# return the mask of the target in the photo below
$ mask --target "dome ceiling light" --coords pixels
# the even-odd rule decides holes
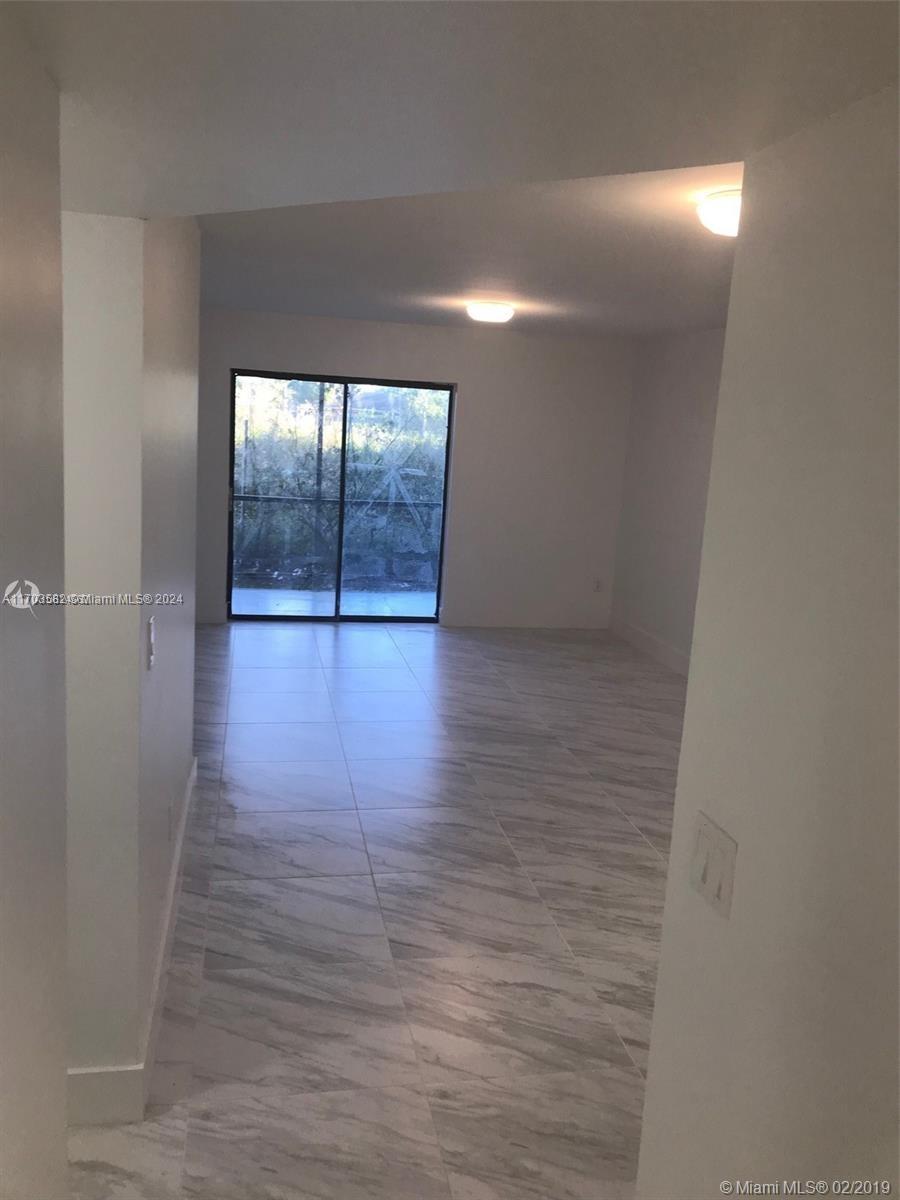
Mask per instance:
[[[493,323],[506,323],[515,315],[515,307],[509,303],[487,302],[473,302],[466,305],[467,314],[470,318],[477,321]]]
[[[697,215],[702,225],[711,232],[720,236],[737,237],[739,228],[741,209],[741,190],[737,188],[709,192],[697,202]]]

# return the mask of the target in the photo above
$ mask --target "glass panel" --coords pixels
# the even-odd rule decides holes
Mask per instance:
[[[369,616],[434,617],[436,613],[450,393],[446,390],[400,387],[375,384],[355,384],[348,387],[345,505],[340,611],[342,615]]]
[[[235,454],[234,458],[232,612],[237,615],[334,616],[337,573],[343,394],[343,386],[326,382],[270,379],[244,374],[235,380]]]

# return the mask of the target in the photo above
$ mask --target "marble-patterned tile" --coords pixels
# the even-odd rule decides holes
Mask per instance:
[[[564,702],[579,701],[585,704],[591,704],[598,696],[597,673],[583,674],[569,667],[543,665],[539,668],[526,666],[518,667],[503,667],[502,678],[518,696],[527,697],[555,698]]]
[[[356,876],[262,880],[215,883],[211,889],[205,963],[208,970],[259,966],[287,975],[304,972],[309,961],[341,962],[354,960],[389,961],[391,955],[375,889],[370,876]]]
[[[479,869],[495,865],[516,867],[516,858],[494,817],[470,808],[428,808],[361,811],[359,815],[373,871],[379,873],[457,869]]]
[[[69,1183],[72,1200],[181,1200],[182,1171],[187,1127],[187,1109],[183,1103],[172,1107],[150,1106],[143,1122],[112,1127],[76,1127],[69,1131]]]
[[[149,1082],[146,1095],[148,1107],[167,1107],[182,1103],[189,1099],[193,1086],[194,1072],[192,1059],[154,1062],[150,1070]]]
[[[196,1020],[199,1011],[202,975],[202,962],[198,956],[188,962],[176,959],[171,962],[167,973],[166,986],[149,1087],[149,1102],[154,1105],[175,1103],[187,1097],[191,1077]]]
[[[231,656],[232,668],[320,668],[322,664],[316,643],[308,628],[297,626],[290,629],[262,628],[254,626],[235,630]]]
[[[465,763],[459,760],[434,758],[433,759],[357,760],[349,764],[350,776],[357,805],[360,809],[411,808],[438,806],[471,806],[485,808],[486,803]]]
[[[438,714],[446,720],[462,728],[474,726],[476,730],[486,727],[517,731],[532,730],[539,734],[546,735],[548,731],[541,719],[519,698],[507,688],[504,695],[497,687],[488,692],[472,692],[469,688],[431,690],[429,694],[431,703]]]
[[[327,642],[320,641],[318,646],[322,664],[326,669],[369,668],[383,668],[400,670],[408,666],[402,654],[389,637],[383,641],[370,638],[368,640],[360,639],[356,641],[340,638]]]
[[[344,622],[331,622],[319,623],[311,627],[314,636],[319,646],[350,645],[366,647],[374,645],[391,647],[396,646],[388,624],[375,621],[369,621],[359,624]]]
[[[646,743],[646,750],[654,748],[658,735],[648,727],[646,719],[648,712],[642,699],[637,698],[620,676],[604,679],[598,688],[598,695],[584,711],[584,720],[571,722],[581,735],[587,735],[592,722],[601,744],[608,734],[612,733],[617,737],[624,734],[637,739],[639,750],[642,743]],[[668,755],[672,748],[670,743],[662,742],[659,747]]]
[[[398,667],[348,667],[326,668],[323,675],[333,696],[359,692],[416,692],[420,690],[419,684],[408,667],[404,665]]]
[[[587,887],[603,886],[606,875],[617,876],[630,883],[645,878],[651,890],[664,885],[665,868],[659,856],[624,815],[613,809],[602,818],[598,813],[592,824],[581,827],[499,816],[499,821],[517,856],[532,880]]]
[[[231,672],[230,689],[232,695],[242,694],[311,693],[325,693],[327,689],[324,672],[320,666],[314,667],[282,668],[248,667],[234,667]]]
[[[417,672],[432,668],[469,670],[473,672],[483,672],[490,669],[480,648],[441,637],[429,640],[422,639],[418,642],[409,641],[402,643],[400,648],[406,662]]]
[[[246,813],[232,817],[223,816],[219,822],[214,863],[214,877],[218,880],[229,878],[272,878],[368,874],[369,862],[356,814],[348,812],[306,812],[302,813]]]
[[[230,695],[227,710],[227,721],[231,724],[242,724],[331,722],[335,717],[327,691],[309,691],[305,692],[237,692]]]
[[[511,688],[488,664],[481,662],[475,665],[456,666],[437,663],[412,666],[412,673],[424,692],[437,701],[444,699],[462,704],[469,700],[487,704],[495,700],[502,704],[516,698]]]
[[[654,876],[648,869],[628,879],[624,873],[597,871],[573,876],[567,872],[558,872],[555,868],[527,867],[530,878],[560,927],[574,938],[580,950],[589,949],[591,937],[612,934],[628,937],[646,937],[658,942],[661,930],[665,893],[665,867],[660,863]]]
[[[202,984],[203,972],[199,962],[189,962],[173,959],[169,964],[166,976],[166,993],[163,998],[163,1020],[170,1016],[177,1021],[187,1021],[196,1018],[200,1005],[200,984]]]
[[[624,732],[620,730],[593,730],[583,736],[573,733],[561,737],[564,743],[601,784],[621,784],[661,791],[674,791],[677,776],[678,750],[665,740],[649,733]]]
[[[559,754],[563,750],[560,741],[544,729],[540,730],[513,726],[493,725],[486,721],[478,724],[471,724],[454,720],[446,720],[445,725],[458,754],[465,758],[474,771],[479,765],[493,766],[498,764],[504,766],[514,763],[537,765]]]
[[[641,1078],[635,1069],[611,1064],[595,1070],[547,1075],[501,1082],[469,1081],[429,1089],[429,1100],[454,1200],[630,1200],[637,1166],[643,1093]]]
[[[501,823],[511,820],[533,823],[540,826],[556,826],[560,828],[576,829],[583,832],[592,828],[603,829],[608,822],[610,815],[622,815],[611,801],[584,787],[584,789],[574,789],[567,795],[495,799],[489,802],[491,810]],[[481,775],[478,784],[483,787]]]
[[[227,654],[230,652],[231,636],[231,627],[226,623],[216,625],[201,624],[196,627],[195,634],[195,655]]]
[[[224,761],[228,766],[238,762],[319,761],[343,761],[344,753],[335,723],[290,723],[233,724],[228,726],[224,749]]]
[[[641,710],[641,720],[647,730],[653,734],[667,739],[677,751],[680,746],[682,738],[684,718],[684,704],[677,704],[674,708],[668,707],[659,711],[651,711],[645,708]]]
[[[506,818],[534,821],[545,824],[581,827],[601,823],[616,810],[600,785],[565,752],[563,756],[541,763],[512,762],[506,765],[474,764],[471,771],[496,816],[501,819]]]
[[[183,893],[194,895],[199,899],[207,899],[212,878],[213,869],[211,861],[193,865],[190,870],[183,870],[180,884]]]
[[[630,1060],[607,1017],[597,994],[572,961],[538,962],[510,957],[478,957],[413,959],[398,962],[397,972],[424,1079],[429,1083],[448,1082],[464,1077],[493,1078],[582,1069],[607,1063],[630,1065]]]
[[[204,754],[210,756],[217,755],[221,757],[225,740],[226,726],[222,721],[217,723],[195,723],[194,732],[194,752],[199,755]]]
[[[195,632],[196,642],[198,646],[208,643],[230,642],[231,626],[225,622],[201,622],[197,623]]]
[[[645,1076],[647,1071],[655,996],[655,968],[642,974],[639,968],[631,968],[602,959],[577,956],[578,966],[595,987],[604,1004],[606,1014],[633,1061]]]
[[[195,696],[194,707],[194,719],[196,724],[206,724],[225,723],[227,715],[227,702],[224,695],[206,698]]]
[[[191,806],[188,818],[188,823],[200,818],[206,818],[217,813],[219,794],[219,780],[214,781],[198,778],[195,783],[191,798]]]
[[[195,831],[189,835],[186,832],[181,866],[182,870],[182,881],[191,880],[196,881],[211,874],[213,861],[213,851],[215,836],[215,825],[211,830]]]
[[[195,680],[194,693],[194,701],[223,702],[227,700],[230,683],[230,670],[226,668],[222,672],[211,673],[207,672],[204,680]],[[223,716],[216,719],[222,721]]]
[[[252,812],[306,811],[354,809],[355,805],[353,791],[345,762],[341,761],[285,762],[233,763],[223,767],[219,805],[221,815],[226,816]]]
[[[205,671],[210,672],[227,669],[231,654],[230,639],[215,641],[196,639],[195,644],[195,678],[203,680]]]
[[[215,832],[218,819],[218,786],[209,790],[203,785],[200,789],[195,789],[193,806],[185,824],[184,837],[184,851],[187,856],[191,851],[200,854],[210,849],[215,839]]]
[[[532,710],[542,718],[550,729],[565,741],[572,734],[582,739],[599,730],[606,732],[613,730],[629,733],[646,734],[647,728],[639,712],[624,701],[618,689],[614,689],[611,699],[603,689],[598,688],[591,700],[570,700],[559,697],[527,697]]]
[[[379,1089],[333,1091],[319,1094],[297,1094],[286,1089],[227,1088],[223,1096],[199,1093],[192,1111],[185,1162],[184,1200],[451,1200],[427,1100],[418,1089],[398,1086]]]
[[[205,901],[208,897],[214,866],[214,849],[210,847],[208,851],[185,856],[182,865],[180,884],[182,894],[189,894],[194,896],[200,901]]]
[[[645,884],[640,884],[629,898],[612,889],[605,895],[597,890],[538,884],[539,888],[564,940],[573,953],[578,967],[595,988],[604,1003],[606,1012],[636,1063],[645,1070],[649,1044],[650,1023],[653,1011],[661,935],[662,899],[647,900],[643,895]]]
[[[204,689],[221,689],[223,685],[227,691],[230,668],[230,651],[216,651],[214,652],[198,652],[195,658],[195,670],[194,674],[195,690],[197,694],[203,694]]]
[[[175,985],[152,1086],[153,1099],[191,1097],[187,1165],[181,1200],[449,1200],[466,1200],[628,1200],[632,1195],[642,1081],[652,1016],[668,843],[685,683],[607,632],[532,630],[445,630],[438,626],[347,626],[243,623],[198,634],[197,696],[199,771],[173,955]],[[208,944],[206,998],[199,1028],[191,990]],[[443,1165],[419,1080],[424,1071],[440,1137]],[[422,1068],[417,1065],[398,976],[406,989]],[[99,1199],[120,1200],[101,1170]],[[316,721],[324,701],[341,718]],[[232,729],[223,727],[230,685]],[[198,1072],[180,1056],[199,1053]]]
[[[206,937],[208,898],[188,891],[182,886],[178,896],[171,954],[172,961],[194,961],[198,950],[202,953]]]
[[[662,856],[668,856],[671,841],[674,811],[674,794],[670,792],[661,792],[621,785],[610,785],[605,789],[613,802],[659,852]]]
[[[343,748],[348,761],[381,759],[424,758],[440,758],[453,757],[452,746],[442,723],[435,717],[429,720],[339,722],[338,727]]]
[[[433,720],[436,715],[435,710],[423,691],[350,691],[342,690],[332,693],[332,701],[336,718],[339,722],[400,721],[412,721]]]
[[[641,878],[632,888],[616,876],[598,877],[590,887],[537,880],[537,886],[579,968],[603,1000],[606,1012],[632,1058],[642,1070],[646,1070],[660,946],[664,890]]]
[[[405,872],[375,875],[375,882],[392,953],[396,960],[411,958],[510,954],[539,961],[569,959],[570,952],[561,939],[550,914],[521,868],[495,865],[483,870],[443,870],[439,872]]]
[[[195,752],[197,763],[197,780],[201,785],[209,787],[217,787],[221,776],[222,764],[222,750],[214,753]]]
[[[449,632],[453,632],[436,623],[424,622],[406,622],[390,626],[389,633],[396,645],[401,646],[405,643],[417,642],[421,639],[426,639],[440,637]]]
[[[288,978],[260,969],[220,970],[206,974],[195,1038],[194,1066],[196,1075],[214,1081],[282,1085],[298,1092],[378,1087],[418,1080],[415,1052],[392,964],[358,961],[332,963],[307,961],[303,971]]]

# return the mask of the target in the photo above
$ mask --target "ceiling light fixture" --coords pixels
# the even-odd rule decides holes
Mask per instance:
[[[492,302],[473,302],[466,305],[467,314],[470,318],[477,321],[493,323],[506,323],[514,316],[515,308],[512,304]]]
[[[697,203],[697,215],[702,225],[710,231],[720,236],[737,237],[741,211],[741,190],[736,188],[712,192],[702,197]]]

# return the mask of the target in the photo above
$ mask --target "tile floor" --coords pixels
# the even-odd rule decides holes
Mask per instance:
[[[239,625],[199,630],[196,679],[198,782],[190,815],[176,935],[150,1106],[143,1124],[71,1132],[72,1187],[76,1200],[628,1200],[635,1173],[684,692],[684,682],[606,633],[446,630],[433,626]]]
[[[232,591],[232,613],[247,616],[292,617],[301,616],[333,617],[335,596],[333,591],[314,591],[294,589],[257,588],[235,586]],[[346,615],[381,618],[392,617],[409,617],[417,619],[433,617],[436,609],[436,590],[398,590],[385,592],[358,590],[344,584],[341,612]]]

